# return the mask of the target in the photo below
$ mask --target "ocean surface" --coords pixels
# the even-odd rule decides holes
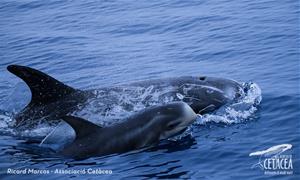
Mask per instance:
[[[228,0],[170,1],[92,1],[50,0],[44,1],[34,0],[2,0],[0,4],[0,169],[0,179],[79,179],[83,178],[96,179],[133,179],[156,178],[214,179],[222,180],[233,179],[250,179],[254,180],[267,179],[300,179],[300,51],[300,3],[296,0],[262,0],[254,1],[250,0],[232,1]],[[184,136],[161,143],[158,147],[103,157],[96,157],[78,161],[50,156],[44,153],[43,149],[34,149],[24,146],[22,137],[15,136],[9,123],[13,121],[13,115],[20,111],[30,100],[30,91],[22,81],[7,71],[6,67],[11,64],[27,65],[43,71],[73,87],[86,90],[150,79],[191,75],[196,76],[201,75],[230,78],[242,83],[248,88],[248,93],[239,103],[228,105],[217,112],[199,117]],[[265,156],[249,156],[254,152],[270,152],[267,149],[278,145],[288,148],[281,154],[290,155],[293,165],[292,174],[288,175],[269,174],[255,165]],[[89,168],[94,169],[111,170],[112,174],[64,174],[54,173],[55,169],[64,170],[80,170]],[[51,170],[50,174],[37,174],[13,175],[7,173],[8,168],[19,169]],[[26,134],[33,138],[37,135],[43,134],[45,129],[40,128]],[[97,117],[97,113],[88,115]]]

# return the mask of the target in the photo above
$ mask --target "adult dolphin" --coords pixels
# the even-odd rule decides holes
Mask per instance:
[[[7,70],[22,79],[27,84],[31,91],[32,97],[30,102],[22,111],[15,115],[16,125],[19,127],[26,124],[37,124],[38,120],[53,120],[58,119],[63,116],[83,109],[88,106],[91,100],[96,100],[98,103],[92,103],[98,105],[98,113],[105,116],[113,107],[120,106],[125,111],[131,112],[140,110],[146,107],[158,104],[164,104],[175,101],[182,101],[187,103],[197,113],[201,114],[214,111],[223,105],[227,103],[235,100],[244,93],[242,86],[235,81],[229,79],[203,76],[197,77],[187,76],[181,77],[142,81],[113,87],[105,87],[95,90],[82,91],[71,87],[38,70],[29,67],[17,65],[8,65]],[[136,107],[137,103],[141,106]]]
[[[107,127],[101,127],[91,122],[78,117],[68,116],[61,117],[66,122],[75,130],[76,136],[75,140],[70,144],[67,145],[58,153],[77,159],[87,158],[93,156],[100,156],[117,153],[121,153],[136,149],[158,144],[160,140],[166,139],[172,136],[182,133],[197,117],[193,110],[185,102],[175,102],[164,105],[149,107],[129,117],[126,121]]]

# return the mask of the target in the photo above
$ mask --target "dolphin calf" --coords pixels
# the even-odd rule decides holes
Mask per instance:
[[[166,139],[183,132],[198,117],[190,107],[190,106],[183,102],[174,102],[166,105],[154,106],[145,109],[129,117],[126,121],[107,127],[101,127],[93,123],[78,117],[66,116],[61,118],[70,125],[74,130],[76,134],[75,140],[70,144],[65,146],[59,153],[65,156],[68,156],[77,159],[87,158],[93,156],[100,156],[117,153],[121,153],[136,149],[158,144],[160,140]]]
[[[170,102],[179,101],[185,102],[197,113],[202,114],[214,111],[215,110],[227,103],[233,101],[242,96],[244,92],[242,86],[238,82],[229,79],[203,76],[197,77],[187,76],[175,78],[171,78],[143,81],[110,87],[105,87],[95,90],[87,90],[85,91],[73,88],[38,70],[29,67],[17,65],[8,65],[7,70],[22,79],[28,86],[32,95],[30,103],[13,118],[16,120],[16,127],[21,127],[29,124],[33,126],[42,120],[46,120],[46,122],[53,122],[61,117],[71,113],[80,116],[84,110],[89,110],[89,106],[93,104],[92,110],[97,109],[97,114],[99,118],[106,117],[114,112],[115,107],[119,108],[118,113],[123,112],[137,112],[146,107],[159,104],[166,104]]]

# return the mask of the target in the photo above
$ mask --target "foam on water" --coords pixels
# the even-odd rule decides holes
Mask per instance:
[[[208,114],[200,115],[195,124],[202,125],[212,122],[217,123],[221,123],[230,124],[243,122],[243,121],[251,119],[256,111],[262,99],[261,90],[259,86],[255,83],[249,82],[251,83],[244,83],[243,86],[245,90],[245,92],[243,96],[237,100],[237,102],[230,103],[222,107],[213,113],[212,114]]]
[[[204,126],[209,123],[226,124],[231,124],[240,123],[249,120],[253,119],[251,118],[255,115],[254,113],[258,110],[258,106],[261,102],[262,98],[261,90],[259,86],[255,83],[249,82],[250,83],[245,83],[243,84],[244,92],[242,96],[235,102],[229,103],[214,112],[210,114],[206,114],[202,115],[198,114],[198,117],[193,125],[189,127],[188,128],[185,132],[177,136],[168,139],[174,141],[175,141],[192,134],[193,133],[193,129],[200,125]]]
[[[172,96],[167,95],[172,91],[173,87],[169,86],[161,89],[156,89],[151,85],[147,87],[133,87],[127,86],[109,90],[109,92],[105,92],[100,90],[94,92],[98,96],[95,98],[91,98],[82,109],[73,113],[74,116],[79,116],[89,120],[95,123],[103,125],[108,125],[119,122],[123,120],[127,117],[138,111],[147,107],[160,104],[164,104],[175,100]]]

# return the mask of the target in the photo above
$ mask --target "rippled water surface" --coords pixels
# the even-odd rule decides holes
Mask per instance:
[[[23,179],[41,178],[49,179],[66,178],[116,179],[167,178],[218,179],[299,179],[300,161],[299,152],[300,108],[299,67],[300,51],[299,2],[290,0],[277,1],[273,0],[211,1],[73,1],[61,1],[3,0],[0,4],[0,156],[1,179],[25,178]],[[142,80],[191,75],[196,76],[202,75],[231,78],[251,87],[241,104],[232,104],[212,114],[208,114],[198,118],[196,123],[191,126],[187,135],[181,138],[160,143],[158,147],[105,157],[97,157],[79,161],[51,156],[42,148],[28,148],[22,139],[11,136],[12,129],[6,126],[11,120],[12,115],[21,110],[30,99],[30,92],[23,82],[8,72],[5,67],[11,64],[18,64],[37,68],[76,88],[88,90]],[[252,166],[258,162],[258,157],[248,156],[253,152],[265,150],[274,145],[291,144],[292,148],[285,151],[285,155],[292,155],[293,165],[293,175],[265,175],[263,170]],[[7,175],[7,168],[23,169],[28,168],[53,170],[57,169],[78,170],[87,168],[112,170],[112,175],[65,175],[61,174],[39,175]],[[40,128],[29,132],[31,136],[47,133],[47,129]],[[89,114],[86,116],[97,116],[97,114]]]

